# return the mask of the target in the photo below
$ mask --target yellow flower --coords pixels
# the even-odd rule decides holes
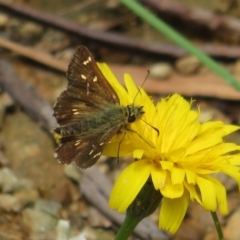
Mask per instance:
[[[238,165],[240,165],[240,154],[235,152],[239,151],[240,147],[233,143],[224,142],[223,137],[239,129],[239,127],[231,125],[226,125],[220,121],[208,121],[202,124],[199,121],[199,111],[191,110],[191,104],[177,94],[162,100],[155,107],[152,102],[142,90],[136,100],[137,104],[143,105],[145,110],[144,121],[138,121],[131,126],[138,134],[131,133],[130,137],[123,140],[120,147],[120,151],[125,153],[132,152],[134,158],[138,160],[129,165],[120,175],[115,184],[111,194],[109,204],[110,208],[123,212],[128,208],[150,176],[154,186],[163,197],[160,209],[159,227],[173,233],[177,230],[183,219],[187,209],[190,200],[195,201],[201,205],[205,210],[215,212],[218,207],[222,214],[227,214],[228,210],[225,187],[210,174],[222,172],[234,178],[240,187],[240,173]],[[107,147],[104,154],[106,154],[115,152],[119,145],[115,137]],[[136,96],[137,89],[131,84],[127,88],[131,96],[125,104],[132,104],[131,100]],[[160,135],[151,127],[147,124],[150,124],[160,130]],[[121,99],[122,93],[118,92]],[[111,152],[111,148],[115,150]]]

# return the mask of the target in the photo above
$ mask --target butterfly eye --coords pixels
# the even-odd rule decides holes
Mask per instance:
[[[129,123],[132,123],[136,120],[136,116],[134,115],[129,115],[128,120]]]

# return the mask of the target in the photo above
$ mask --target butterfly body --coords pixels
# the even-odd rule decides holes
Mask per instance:
[[[60,134],[66,138],[68,136],[72,137],[74,136],[78,137],[78,136],[82,139],[96,136],[96,134],[100,134],[104,133],[111,132],[114,127],[117,131],[123,125],[127,124],[127,122],[125,122],[126,116],[128,113],[126,107],[125,109],[116,105],[110,105],[105,107],[108,107],[96,113],[92,113],[92,114],[81,121],[78,122],[70,125],[66,125],[59,127],[56,128],[55,131]],[[101,126],[101,128],[98,127]]]
[[[60,135],[60,144],[55,152],[55,156],[61,163],[66,164],[73,162],[77,166],[81,168],[87,168],[95,164],[101,155],[103,150],[106,145],[114,135],[121,131],[122,128],[127,129],[128,125],[141,117],[144,112],[142,106],[137,106],[131,105],[125,106],[121,106],[118,96],[112,87],[101,72],[88,49],[83,46],[80,46],[69,65],[67,73],[68,85],[67,89],[61,94],[53,108],[55,117],[59,125],[54,131]]]

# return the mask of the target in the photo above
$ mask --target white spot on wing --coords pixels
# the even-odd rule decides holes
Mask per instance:
[[[90,156],[92,154],[94,150],[91,150],[89,153]]]
[[[81,78],[85,80],[87,79],[85,75],[81,74]]]
[[[98,153],[92,157],[94,158],[102,154],[101,153],[100,151],[99,153]]]
[[[81,142],[81,140],[77,140],[79,141],[76,141],[74,145],[76,146],[80,144]]]
[[[91,63],[91,57],[87,57],[89,58],[83,62],[83,65],[87,65],[90,61]]]
[[[87,95],[89,95],[89,86],[90,86],[89,82],[87,82]]]
[[[97,82],[98,80],[96,75],[93,79],[93,82]]]

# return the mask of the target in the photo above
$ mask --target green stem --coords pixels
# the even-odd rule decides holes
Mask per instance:
[[[229,84],[235,88],[239,90],[240,90],[240,84],[238,80],[233,77],[230,73],[217,63],[192,44],[184,37],[161,20],[158,18],[148,10],[134,0],[119,0],[125,5],[143,19],[147,22],[153,27],[161,32],[169,38],[174,42],[183,48],[187,51],[195,56],[204,64],[221,77]]]
[[[224,240],[223,231],[222,233],[221,225],[220,223],[217,215],[216,212],[211,212],[212,217],[217,231],[219,240]]]
[[[132,216],[127,214],[124,221],[115,238],[115,240],[127,240],[128,238],[132,233],[135,228],[142,219],[136,216]]]
[[[127,240],[129,236],[130,236],[137,225],[140,221],[154,212],[159,205],[162,198],[162,195],[161,195],[159,190],[155,190],[155,189],[151,180],[151,178],[149,178],[134,200],[128,208],[127,211],[125,219],[115,238],[115,240]]]

